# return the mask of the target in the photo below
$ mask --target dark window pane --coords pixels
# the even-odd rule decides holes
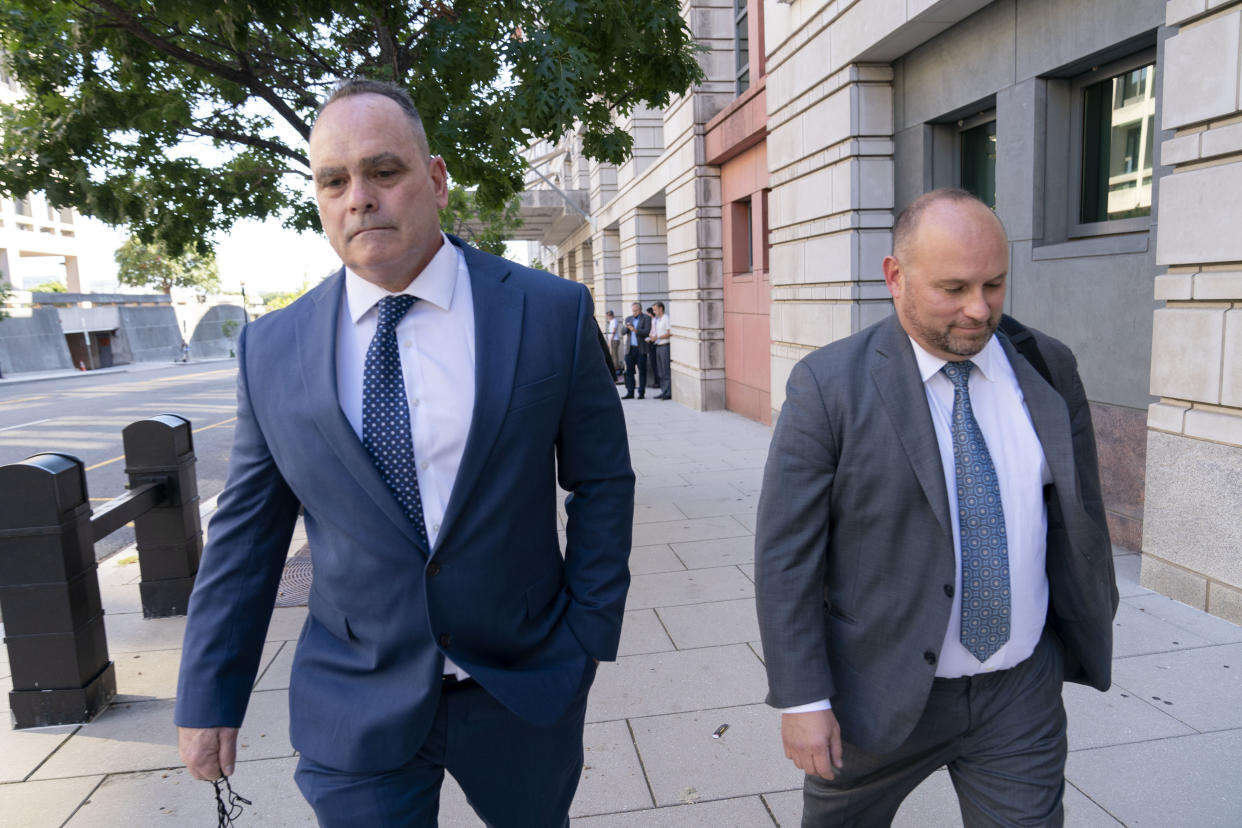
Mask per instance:
[[[1154,141],[1154,64],[1150,64],[1087,87],[1083,90],[1082,173],[1079,222],[1088,223],[1150,215],[1151,197],[1152,150]]]
[[[995,208],[996,123],[994,120],[966,130],[961,133],[961,187],[975,195],[990,207]]]
[[[743,14],[738,20],[736,24],[735,46],[736,60],[736,69],[740,70],[746,67],[749,61],[748,48],[748,22],[747,15]]]
[[[734,0],[735,24],[735,72],[737,80],[737,94],[741,94],[749,88],[749,41],[748,30],[749,26],[747,0]]]

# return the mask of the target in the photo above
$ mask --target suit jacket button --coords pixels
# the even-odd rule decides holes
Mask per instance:
[[[426,570],[427,575],[433,577],[440,573],[440,565],[438,562],[432,561],[428,566]]]
[[[446,633],[442,633],[439,637],[439,642],[442,647],[447,648],[450,646],[451,640],[451,636]]]
[[[924,653],[924,660],[930,665],[935,665],[937,658],[935,653],[929,650]]]
[[[954,595],[954,586],[951,584],[945,584],[944,587],[944,592],[947,597],[952,598]]]

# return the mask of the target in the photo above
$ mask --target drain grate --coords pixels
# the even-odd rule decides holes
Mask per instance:
[[[274,607],[291,607],[307,605],[313,572],[309,545],[304,545],[294,556],[288,559],[284,569]]]

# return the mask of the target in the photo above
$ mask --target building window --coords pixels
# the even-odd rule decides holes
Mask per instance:
[[[729,206],[730,213],[729,266],[734,275],[747,275],[754,271],[754,214],[751,197],[732,202]]]
[[[1149,226],[1152,202],[1153,152],[1155,139],[1156,69],[1154,52],[1149,51],[1121,62],[1098,68],[1075,81],[1073,93],[1075,141],[1078,151],[1073,158],[1076,201],[1073,212],[1076,235],[1144,229]]]
[[[32,209],[30,200],[27,196],[26,198],[18,198],[14,200],[15,211],[17,215],[21,216],[32,217]]]
[[[735,24],[735,58],[736,92],[739,96],[750,87],[749,56],[749,22],[747,0],[734,0]]]
[[[994,110],[958,122],[959,164],[959,183],[961,187],[976,196],[994,210],[996,202],[996,115]]]

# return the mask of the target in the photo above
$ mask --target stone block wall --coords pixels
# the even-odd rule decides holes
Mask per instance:
[[[30,309],[28,315],[18,308],[11,311],[15,315],[0,321],[0,374],[7,375],[26,372],[69,369],[73,367],[57,309],[52,307]]]
[[[1242,2],[1223,0],[1169,0],[1166,23],[1177,30],[1165,43],[1163,129],[1176,131],[1163,145],[1163,162],[1174,170],[1162,180],[1156,256],[1168,272],[1156,279],[1155,298],[1166,303],[1154,313],[1150,391],[1160,399],[1149,407],[1142,575],[1143,585],[1242,624],[1242,233],[1239,228],[1242,181],[1242,83],[1239,76],[1239,56],[1242,51]]]

